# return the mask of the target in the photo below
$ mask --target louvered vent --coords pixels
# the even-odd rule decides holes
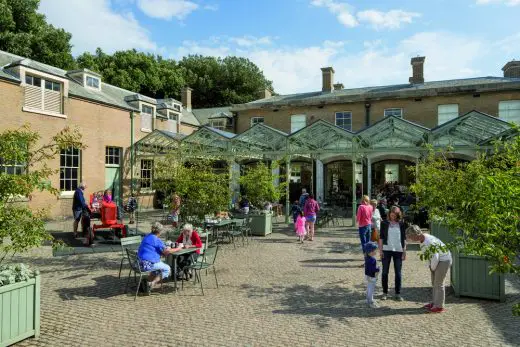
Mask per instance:
[[[42,99],[41,88],[39,87],[34,86],[30,85],[26,85],[25,88],[25,101],[24,106],[36,109],[42,109]]]
[[[44,110],[49,112],[60,113],[61,113],[61,105],[62,101],[61,94],[60,92],[52,91],[46,89],[45,91],[44,102]]]

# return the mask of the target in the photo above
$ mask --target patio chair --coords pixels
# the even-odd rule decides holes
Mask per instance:
[[[131,249],[129,250],[137,251],[140,245],[142,240],[141,236],[132,236],[134,237],[129,237],[121,239],[122,257],[120,265],[119,273],[118,278],[122,277],[121,276],[122,268],[124,261],[128,259],[126,252],[126,249]]]
[[[201,270],[206,270],[206,274],[209,269],[213,268],[214,275],[217,289],[219,288],[215,265],[216,259],[218,253],[219,245],[214,245],[207,247],[202,257],[202,261],[198,262],[198,261],[186,267],[186,268],[195,271],[195,278],[194,285],[198,279],[200,283],[203,296],[204,295],[203,284],[201,278]],[[183,289],[184,280],[181,285]]]
[[[143,271],[140,267],[139,263],[139,259],[137,255],[134,251],[127,248],[126,251],[129,263],[131,267],[125,288],[125,294],[127,291],[132,271],[134,272],[134,284],[136,281],[137,276],[139,276],[139,280],[137,284],[134,300],[135,301],[137,297],[142,280],[144,276],[146,283],[148,278],[154,271]],[[163,282],[161,278],[161,292],[163,288]]]

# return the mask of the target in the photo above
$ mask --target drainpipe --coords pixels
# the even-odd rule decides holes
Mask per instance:
[[[130,142],[131,140],[130,149],[130,166],[131,170],[130,174],[131,180],[130,179],[131,191],[131,196],[135,195],[134,194],[134,121],[135,115],[133,111],[130,112],[131,125]]]
[[[370,109],[371,105],[370,102],[366,102],[365,105],[365,128],[370,126]]]

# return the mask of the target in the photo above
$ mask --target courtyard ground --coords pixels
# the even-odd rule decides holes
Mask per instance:
[[[447,300],[448,311],[444,314],[425,314],[421,307],[428,300],[430,293],[428,269],[418,258],[417,247],[412,247],[403,268],[403,302],[392,301],[380,302],[382,308],[370,309],[365,305],[362,262],[356,230],[348,226],[320,228],[315,241],[299,245],[292,230],[280,223],[275,225],[275,233],[263,238],[256,238],[246,246],[223,245],[219,251],[217,269],[220,288],[216,290],[213,276],[203,276],[206,296],[190,283],[176,294],[172,290],[173,284],[167,283],[163,294],[155,292],[149,297],[139,296],[135,302],[132,294],[123,294],[127,271],[118,279],[120,253],[104,253],[52,258],[51,247],[42,247],[15,259],[39,269],[42,275],[41,312],[41,336],[38,340],[28,339],[17,345],[22,346],[292,346],[485,346],[520,345],[520,317],[511,317],[511,304],[520,300],[520,284],[517,278],[508,280],[506,289],[507,299],[505,303],[454,297],[450,290]],[[142,221],[141,228],[146,229],[156,216],[151,214]],[[50,224],[50,229],[60,229],[59,225]],[[393,269],[389,280],[393,288]]]

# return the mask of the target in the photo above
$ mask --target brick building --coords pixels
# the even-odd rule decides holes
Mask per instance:
[[[500,77],[482,77],[441,81],[425,81],[424,76],[425,57],[415,57],[411,59],[412,74],[407,83],[385,86],[344,89],[343,84],[334,82],[334,69],[330,67],[322,68],[322,91],[285,95],[272,96],[269,91],[264,91],[261,99],[248,103],[233,106],[231,110],[235,115],[235,132],[239,135],[256,124],[261,123],[290,135],[319,120],[323,120],[349,131],[357,134],[389,116],[397,117],[429,129],[434,129],[474,110],[499,118],[505,121],[520,123],[520,61],[510,61],[503,68],[504,75]],[[406,185],[410,180],[408,166],[414,164],[418,157],[409,154],[390,151],[393,153],[379,153],[370,155],[358,164],[361,170],[354,170],[350,155],[338,155],[320,156],[319,161],[303,157],[291,159],[291,199],[298,195],[300,187],[311,188],[321,199],[328,199],[335,195],[345,196],[349,194],[333,193],[350,190],[354,172],[357,171],[355,181],[367,187],[375,187],[389,181],[396,181]],[[458,159],[471,160],[471,155],[459,153]],[[373,174],[367,179],[367,172]]]
[[[104,83],[100,74],[87,70],[67,71],[5,52],[0,52],[0,131],[15,129],[27,124],[41,135],[41,144],[50,141],[51,137],[67,126],[78,128],[83,136],[82,142],[88,147],[81,151],[74,149],[64,151],[49,167],[60,169],[60,174],[52,178],[52,186],[59,187],[61,192],[58,199],[47,193],[35,193],[27,203],[33,208],[47,208],[49,217],[70,216],[73,191],[81,180],[86,181],[88,186],[85,195],[111,187],[117,200],[128,194],[130,178],[129,151],[132,141],[137,141],[156,130],[161,130],[173,136],[177,133],[188,135],[198,129],[201,124],[197,117],[198,112],[202,115],[202,124],[214,124],[208,119],[222,113],[230,117],[229,109],[205,109],[200,111],[191,109],[191,89],[185,88],[182,94],[182,102],[172,99],[158,100]],[[144,192],[150,186],[153,173],[149,160],[144,159],[136,162],[133,174]],[[153,196],[151,191],[141,197],[141,208],[152,208]],[[2,165],[0,170],[7,173],[19,172],[15,166]]]

